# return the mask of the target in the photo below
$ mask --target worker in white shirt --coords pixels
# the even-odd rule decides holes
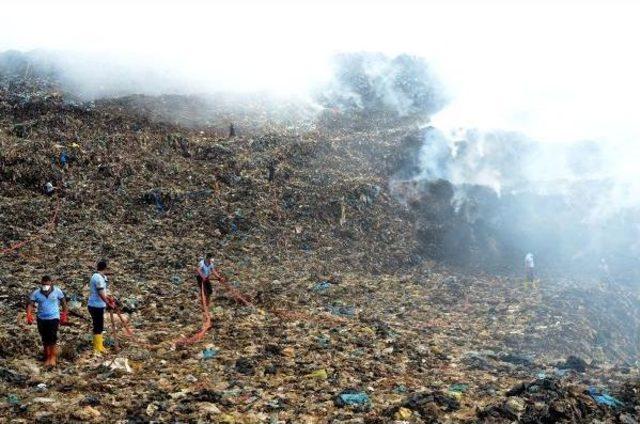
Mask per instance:
[[[222,275],[218,272],[213,263],[212,255],[208,254],[198,264],[196,277],[198,284],[199,295],[204,305],[208,308],[210,304],[210,300],[213,290],[211,283],[211,278],[212,276],[218,280],[223,279]],[[203,295],[205,299],[202,299]]]
[[[534,258],[533,254],[529,252],[525,256],[524,262],[525,266],[525,278],[527,283],[533,283],[535,276],[535,269]]]

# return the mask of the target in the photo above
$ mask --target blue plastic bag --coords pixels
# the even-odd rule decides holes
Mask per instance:
[[[219,351],[217,349],[211,348],[204,348],[202,352],[204,360],[211,359],[215,358],[218,354]]]
[[[352,390],[346,390],[339,394],[336,400],[336,404],[339,406],[365,406],[371,403],[370,399],[366,393]]]
[[[614,408],[623,405],[623,403],[615,398],[606,393],[601,392],[594,387],[589,387],[588,393],[594,400],[597,404],[609,406]]]
[[[315,285],[314,290],[316,292],[322,292],[329,289],[331,287],[331,283],[330,283],[327,281],[320,281]]]

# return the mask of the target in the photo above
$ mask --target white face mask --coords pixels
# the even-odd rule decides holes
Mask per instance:
[[[45,292],[50,290],[51,286],[49,285],[42,285],[41,288],[42,286],[42,291],[46,291]]]

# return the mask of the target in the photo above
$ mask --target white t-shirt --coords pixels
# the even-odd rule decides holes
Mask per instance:
[[[92,276],[89,284],[90,290],[88,302],[88,306],[99,308],[105,308],[106,304],[99,295],[99,290],[105,290],[105,295],[107,288],[108,282],[107,278],[100,273],[96,271]]]
[[[534,268],[534,258],[532,253],[528,253],[525,257],[525,266],[528,268]]]
[[[208,278],[212,273],[215,268],[215,267],[212,261],[208,266],[205,264],[205,260],[201,260],[198,266],[200,271],[204,276]]]

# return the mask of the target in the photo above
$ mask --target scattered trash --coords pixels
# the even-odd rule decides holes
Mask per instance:
[[[59,161],[61,166],[63,167],[67,166],[69,161],[69,157],[65,149],[60,154]]]
[[[319,335],[321,336],[316,337],[317,345],[321,348],[326,349],[330,347],[331,345],[331,341],[330,337],[323,335]]]
[[[163,201],[162,200],[160,193],[159,193],[155,191],[151,193],[151,195],[155,204],[156,210],[159,213],[165,212],[165,206]]]
[[[521,279],[456,267],[457,258],[439,243],[450,238],[482,260],[507,259],[510,252],[478,248],[476,237],[492,238],[470,230],[475,211],[451,203],[461,187],[416,179],[405,182],[399,172],[417,158],[427,139],[423,120],[379,118],[373,126],[339,108],[324,109],[321,116],[297,104],[223,98],[200,99],[195,96],[128,96],[82,101],[63,93],[61,86],[30,69],[12,78],[3,73],[0,59],[0,242],[3,255],[0,265],[0,391],[5,397],[0,414],[18,422],[270,422],[274,423],[385,422],[625,422],[634,419],[638,405],[635,362],[640,352],[635,335],[640,314],[637,299],[615,284],[604,292],[581,281],[547,280],[527,292]],[[40,367],[41,348],[36,326],[27,326],[24,317],[25,287],[45,273],[51,274],[69,297],[70,323],[58,331],[61,360],[55,371]],[[109,290],[135,317],[135,336],[126,337],[106,322],[106,342],[112,349],[101,358],[91,355],[91,330],[84,292],[92,266],[101,255],[112,260]],[[204,253],[212,253],[218,268],[231,282],[228,287],[212,280],[211,327],[196,344],[177,345],[176,341],[201,331],[201,310],[192,267]],[[243,307],[228,294],[231,287],[249,298],[256,307]],[[616,398],[604,393],[585,393],[585,383],[609,388]],[[492,207],[494,194],[488,189],[478,208]],[[56,188],[53,197],[39,195],[47,181]],[[227,141],[227,124],[233,121],[239,133]],[[392,185],[399,184],[413,196],[403,196]],[[64,163],[59,150],[68,150],[68,163]],[[571,351],[577,356],[557,365]],[[625,409],[612,411],[617,399]],[[624,394],[617,386],[630,383]],[[445,267],[438,258],[452,259]]]
[[[349,406],[368,406],[371,404],[371,400],[367,394],[363,392],[349,389],[342,391],[336,398],[335,404],[340,407]]]
[[[256,372],[255,371],[253,363],[250,359],[242,357],[243,358],[239,358],[236,362],[235,368],[238,373],[246,375],[252,375]]]
[[[48,397],[36,397],[30,400],[35,403],[50,404],[56,403],[56,401],[54,398]]]
[[[205,360],[212,359],[216,357],[218,355],[219,351],[216,349],[212,347],[208,347],[202,350],[202,358]]]
[[[68,297],[68,307],[70,310],[77,311],[82,308],[82,303],[77,295],[73,294]]]
[[[217,422],[221,424],[235,424],[236,422],[235,418],[232,415],[228,414],[222,414],[217,417]]]
[[[469,385],[468,384],[460,383],[455,383],[450,386],[449,389],[450,392],[458,392],[462,393],[466,392],[469,387]]]
[[[134,312],[138,309],[138,300],[134,298],[127,298],[121,301],[121,308],[122,312],[129,314],[133,313]]]
[[[398,385],[394,387],[393,392],[397,394],[403,394],[407,392],[407,387],[403,385]]]
[[[0,367],[0,380],[3,380],[11,384],[25,384],[29,377],[8,368]]]
[[[97,409],[91,406],[87,405],[80,409],[73,412],[73,417],[79,420],[86,422],[93,421],[98,419],[103,415]]]
[[[460,403],[456,398],[438,391],[425,391],[423,392],[419,392],[408,395],[403,404],[406,408],[419,412],[423,416],[428,416],[429,413],[433,413],[432,406],[433,405],[437,406],[437,408],[443,411],[454,411],[460,409]]]
[[[314,287],[314,291],[319,293],[323,292],[327,290],[331,287],[331,283],[330,282],[325,280],[326,281],[321,281],[317,283],[316,284]]]
[[[49,180],[45,185],[43,191],[45,195],[49,196],[53,195],[55,191],[55,187],[53,185]]]
[[[565,362],[558,365],[558,368],[564,370],[569,369],[574,370],[578,372],[585,372],[589,365],[582,359],[576,356],[571,355],[573,356],[569,356]]]
[[[81,407],[82,406],[95,406],[100,405],[101,402],[99,397],[98,397],[94,395],[86,395],[80,402]]]
[[[129,362],[127,358],[118,357],[111,361],[107,361],[103,362],[102,366],[112,371],[121,371],[127,373],[133,373],[133,369],[130,367]]]
[[[395,420],[404,421],[409,420],[413,416],[413,412],[409,409],[404,407],[400,407],[396,413],[394,414],[394,418]]]
[[[530,366],[534,364],[532,358],[524,356],[511,353],[500,355],[500,361],[506,362],[517,365]]]
[[[622,402],[606,393],[600,391],[594,387],[588,387],[587,393],[599,404],[608,406],[612,407],[616,407],[623,406]]]
[[[510,414],[514,416],[519,416],[525,409],[525,404],[523,400],[519,398],[514,397],[510,397],[507,401],[506,400],[505,407]]]
[[[8,394],[7,397],[7,402],[11,405],[18,405],[21,403],[20,399],[17,395],[13,394]]]
[[[331,314],[336,315],[342,317],[351,318],[355,316],[356,312],[356,310],[354,306],[331,305],[327,307]]]
[[[638,422],[631,414],[625,413],[621,413],[618,417],[619,422],[622,424],[637,424]]]
[[[325,380],[328,378],[328,374],[326,370],[324,369],[321,369],[314,371],[306,376],[316,379]]]

